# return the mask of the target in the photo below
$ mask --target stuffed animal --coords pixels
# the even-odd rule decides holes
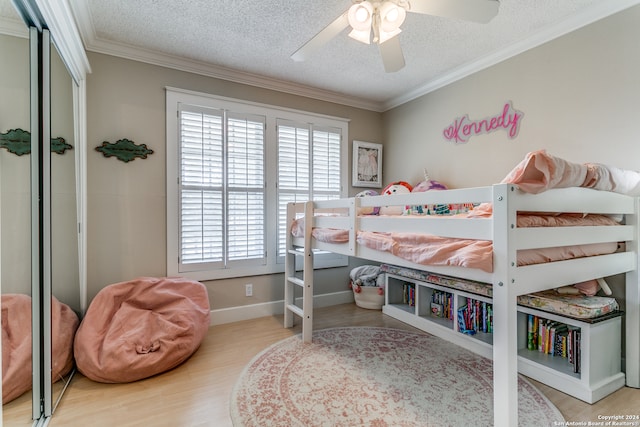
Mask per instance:
[[[431,180],[428,174],[426,169],[424,169],[424,180],[419,183],[413,188],[412,192],[423,192],[433,190],[447,190],[447,187],[443,184],[435,180]]]
[[[432,214],[445,215],[450,213],[450,206],[446,204],[439,204],[435,205],[425,205],[427,206],[418,205],[410,207],[410,212],[414,214]],[[424,180],[419,183],[413,188],[412,192],[423,192],[435,190],[447,190],[447,187],[443,184],[437,181],[430,179],[426,169],[424,169]]]
[[[380,212],[379,211],[380,208],[376,206],[377,207],[369,207],[359,208],[358,213],[358,214],[365,215],[376,215]],[[376,196],[380,195],[374,190],[372,190],[368,189],[370,190],[365,190],[358,193],[355,197],[367,197]]]
[[[396,181],[386,186],[382,191],[381,195],[407,194],[411,192],[413,188],[409,183],[402,181]],[[379,213],[382,215],[399,215],[403,214],[404,210],[404,206],[381,206]]]

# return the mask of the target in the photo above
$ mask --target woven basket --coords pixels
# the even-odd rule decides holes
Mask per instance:
[[[362,308],[369,309],[381,310],[384,303],[384,293],[380,294],[379,291],[382,288],[370,286],[360,286],[359,288],[360,292],[356,292],[356,288],[352,286],[355,302],[357,306]]]

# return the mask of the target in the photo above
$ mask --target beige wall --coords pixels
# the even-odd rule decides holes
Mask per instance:
[[[640,51],[638,47],[640,36],[640,6],[636,6],[529,51],[420,98],[384,113],[385,151],[384,166],[385,180],[407,180],[414,184],[420,180],[423,168],[427,168],[432,178],[455,188],[490,184],[500,181],[529,150],[546,149],[552,154],[577,162],[587,161],[609,163],[620,167],[640,170],[640,129],[637,122],[640,117]],[[508,99],[525,114],[517,138],[511,140],[502,132],[472,137],[466,144],[456,145],[444,139],[442,132],[455,118],[468,113],[471,119],[480,119],[497,114]]]
[[[89,58],[93,72],[87,78],[88,124],[88,297],[90,301],[105,285],[145,275],[161,276],[166,274],[165,153],[165,87],[169,86],[345,118],[350,119],[348,141],[359,140],[381,142],[382,127],[380,113],[353,108],[267,90],[90,52]],[[206,282],[213,309],[283,300],[283,276],[272,275]],[[104,141],[115,142],[124,137],[145,144],[155,152],[145,160],[138,159],[127,164],[112,158],[105,158],[93,149]],[[323,285],[316,293],[348,291],[348,268],[321,271],[316,280]],[[244,283],[254,283],[254,296],[249,298],[244,296]]]

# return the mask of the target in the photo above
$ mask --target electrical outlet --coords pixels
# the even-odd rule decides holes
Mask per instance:
[[[251,284],[245,284],[245,296],[249,297],[253,296],[253,285]]]

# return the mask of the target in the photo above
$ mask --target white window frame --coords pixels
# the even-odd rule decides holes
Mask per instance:
[[[166,159],[167,271],[167,276],[180,276],[198,280],[211,280],[237,277],[280,273],[284,271],[283,257],[277,257],[277,211],[277,143],[276,124],[279,119],[302,123],[312,123],[317,126],[337,128],[341,131],[341,198],[347,197],[348,175],[348,119],[335,117],[213,95],[170,87],[166,87]],[[238,113],[259,115],[266,118],[265,136],[266,140],[265,166],[266,180],[265,196],[266,204],[266,263],[262,265],[251,265],[195,271],[179,271],[179,155],[178,151],[179,137],[179,120],[178,109],[180,103],[219,110],[224,109]],[[349,257],[328,253],[315,256],[315,268],[346,266]]]

